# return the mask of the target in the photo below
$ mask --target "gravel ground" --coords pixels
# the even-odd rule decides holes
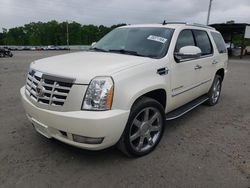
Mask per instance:
[[[219,187],[245,188],[250,187],[250,60],[229,60],[229,72],[224,82],[222,95],[219,104],[213,107],[202,105],[177,120],[167,122],[165,133],[160,143],[154,152],[142,158],[132,159],[126,157],[117,150],[112,148],[101,152],[89,152],[69,146],[54,140],[48,140],[35,132],[26,117],[20,101],[19,90],[25,83],[25,77],[30,61],[66,52],[14,52],[14,58],[0,58],[0,65],[0,181],[0,187],[23,187],[27,188],[40,187],[145,187]]]

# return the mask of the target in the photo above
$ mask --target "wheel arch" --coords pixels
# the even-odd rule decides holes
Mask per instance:
[[[220,68],[220,69],[216,71],[216,75],[217,75],[221,76],[222,80],[223,81],[225,73],[225,72],[224,68]]]
[[[153,99],[157,101],[162,105],[164,110],[166,109],[167,101],[167,93],[165,89],[163,88],[156,88],[152,90],[148,90],[141,93],[136,96],[132,102],[131,107],[132,108],[134,104],[140,100],[140,99],[144,97],[148,97]]]

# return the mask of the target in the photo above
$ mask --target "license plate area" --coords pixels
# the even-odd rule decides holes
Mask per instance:
[[[42,124],[32,119],[32,122],[34,127],[37,132],[48,138],[52,138],[49,132],[48,127],[48,126]]]

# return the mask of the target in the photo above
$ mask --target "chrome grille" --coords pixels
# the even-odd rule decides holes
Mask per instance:
[[[47,75],[37,71],[32,70],[28,72],[26,83],[26,94],[28,95],[35,101],[42,104],[56,106],[63,106],[69,93],[74,81],[73,79],[63,78]]]

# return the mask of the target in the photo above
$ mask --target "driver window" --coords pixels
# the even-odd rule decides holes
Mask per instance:
[[[182,31],[181,31],[179,35],[176,43],[175,52],[179,52],[180,48],[184,47],[185,46],[195,46],[195,43],[192,32],[191,30],[184,30]]]

